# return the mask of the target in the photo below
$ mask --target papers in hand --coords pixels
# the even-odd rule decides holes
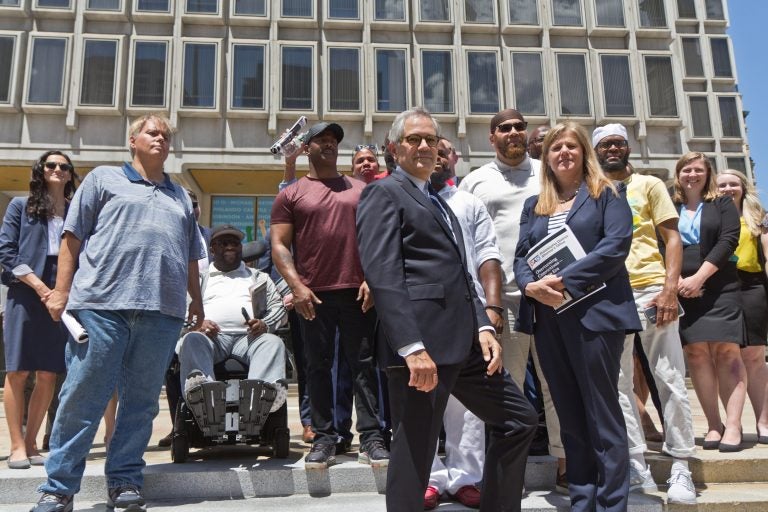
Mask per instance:
[[[253,318],[261,319],[266,315],[267,309],[267,281],[265,280],[261,282],[254,284],[249,287],[249,291],[251,295]]]
[[[76,342],[80,343],[84,343],[88,341],[88,335],[85,329],[73,315],[65,310],[62,315],[61,319],[67,329]]]
[[[556,275],[571,264],[586,256],[584,249],[567,224],[548,235],[528,251],[526,260],[537,281],[549,275]],[[564,294],[564,302],[554,308],[557,313],[561,313],[574,305],[606,287],[605,282],[601,284],[580,298],[574,299],[565,289]]]

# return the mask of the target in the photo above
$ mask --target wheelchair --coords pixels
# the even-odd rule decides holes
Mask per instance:
[[[290,451],[290,432],[288,427],[287,400],[275,412],[269,412],[278,393],[273,385],[260,380],[248,380],[248,367],[234,359],[228,359],[214,366],[214,374],[218,380],[202,384],[191,389],[188,397],[189,403],[183,399],[179,400],[173,428],[171,454],[173,463],[182,463],[187,460],[190,448],[203,448],[215,446],[245,444],[271,447],[273,458],[288,458]]]

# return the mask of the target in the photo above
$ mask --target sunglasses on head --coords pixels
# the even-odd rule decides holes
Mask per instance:
[[[364,149],[368,149],[369,150],[375,154],[378,154],[378,148],[376,145],[372,144],[359,144],[354,147],[355,153]]]
[[[43,164],[46,170],[53,171],[58,167],[61,171],[66,172],[71,172],[74,168],[73,166],[67,163],[61,163],[50,161],[48,161]]]
[[[527,130],[528,123],[523,121],[519,121],[514,123],[500,124],[496,126],[496,130],[502,133],[509,133],[513,128],[519,132]]]

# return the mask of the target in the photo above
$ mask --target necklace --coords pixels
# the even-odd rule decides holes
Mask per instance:
[[[579,191],[579,189],[577,189],[577,190],[573,192],[574,193],[565,199],[558,199],[558,204],[564,204],[574,199],[578,193]]]

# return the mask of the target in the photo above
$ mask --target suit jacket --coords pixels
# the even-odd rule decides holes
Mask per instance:
[[[700,240],[699,245],[701,262],[707,261],[717,267],[718,271],[708,279],[705,285],[706,288],[729,289],[739,289],[736,264],[732,257],[738,245],[740,233],[740,223],[738,211],[730,196],[720,196],[712,201],[705,201],[702,206],[700,226]],[[675,206],[679,209],[681,205],[677,202]]]
[[[362,264],[366,280],[373,294],[378,317],[376,333],[376,352],[380,367],[405,366],[404,359],[396,353],[399,349],[418,341],[423,342],[428,353],[437,365],[459,364],[465,360],[473,343],[478,337],[478,326],[491,325],[477,296],[472,279],[466,268],[461,226],[446,203],[437,197],[450,219],[453,233],[439,209],[413,183],[399,168],[390,178],[369,184],[363,191],[357,211],[357,233]]]
[[[565,321],[571,321],[595,332],[623,330],[627,332],[642,330],[625,264],[632,240],[632,213],[626,199],[626,188],[623,183],[618,183],[619,196],[614,195],[610,189],[605,189],[598,199],[592,199],[584,186],[579,191],[565,220],[588,255],[573,263],[559,273],[568,292],[576,299],[587,294],[604,282],[607,286],[559,315]],[[521,218],[520,235],[517,247],[514,268],[516,280],[521,291],[535,279],[525,257],[530,248],[547,235],[549,216],[538,216],[534,211],[539,196],[535,196],[526,200]],[[527,297],[522,302],[515,329],[529,334],[533,332],[534,316],[533,299]]]
[[[21,283],[14,275],[13,270],[22,265],[27,265],[38,277],[42,276],[47,256],[48,246],[48,223],[46,219],[40,220],[29,216],[26,211],[28,197],[17,197],[12,199],[7,208],[0,233],[0,264],[3,268],[2,275],[2,283],[8,285]]]

